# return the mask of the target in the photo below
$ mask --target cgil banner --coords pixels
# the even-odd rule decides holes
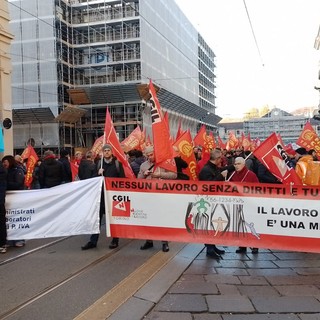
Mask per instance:
[[[99,213],[101,193],[103,182],[103,177],[95,178],[69,183],[47,189],[14,191],[8,191],[6,197],[6,217],[8,240],[31,239],[66,236],[84,234],[99,233]]]
[[[234,246],[242,246],[312,252],[320,252],[320,210],[319,201],[320,187],[282,185],[282,184],[248,184],[229,182],[211,182],[151,180],[106,179],[106,199],[110,225],[110,230],[113,237],[148,239],[187,242],[209,243]]]

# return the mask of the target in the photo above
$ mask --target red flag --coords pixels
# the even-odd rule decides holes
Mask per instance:
[[[207,136],[207,139],[208,149],[212,150],[216,148],[217,147],[215,139],[212,131],[209,132],[209,136]]]
[[[306,148],[307,150],[314,149],[319,157],[320,155],[320,140],[317,134],[311,125],[310,122],[307,122],[304,127],[304,128],[299,137],[297,141],[297,144],[302,147]]]
[[[103,135],[101,136],[95,140],[94,144],[91,149],[91,151],[93,155],[94,159],[98,154],[100,154],[101,151],[103,146],[104,137]]]
[[[205,125],[202,125],[200,129],[196,135],[193,141],[195,147],[198,146],[204,147],[207,133],[206,134],[206,129]]]
[[[191,131],[185,131],[180,137],[174,144],[179,150],[180,152],[181,158],[188,163],[188,168],[185,169],[185,173],[190,177],[190,180],[198,180],[197,176],[196,167],[196,159],[193,150],[192,142],[192,138],[190,132]]]
[[[26,166],[26,172],[25,179],[24,183],[27,188],[30,188],[31,184],[33,180],[33,172],[36,164],[39,159],[34,149],[31,145],[27,145],[29,146],[26,148],[29,151],[24,150],[24,152],[22,152],[28,155],[28,160]]]
[[[140,126],[137,126],[130,134],[128,137],[121,142],[121,145],[124,152],[127,152],[134,149],[140,149],[140,146],[142,138],[142,132],[140,128]]]
[[[224,143],[220,137],[219,135],[218,138],[218,143],[220,148],[222,149],[226,149],[226,143]]]
[[[153,85],[150,79],[149,88],[149,92],[151,96],[150,100],[151,104],[151,114],[152,126],[153,140],[154,150],[156,165],[161,167],[170,171],[176,172],[176,167],[175,162],[173,158],[173,152],[172,145],[170,142],[170,136],[168,124],[162,113],[160,105]]]
[[[179,118],[178,129],[177,128],[176,140],[175,138],[176,142],[180,137],[180,136],[184,134],[184,133],[181,127],[182,123],[181,125],[181,118]]]
[[[70,162],[71,171],[72,175],[72,181],[73,181],[77,180],[78,172],[79,168],[74,162]]]
[[[122,149],[115,130],[113,124],[108,108],[106,111],[106,118],[104,132],[104,143],[110,144],[112,146],[112,150],[115,157],[120,161],[123,166],[126,178],[135,178],[135,176],[129,163]]]
[[[27,159],[28,159],[30,154],[30,150],[29,146],[31,145],[28,145],[24,150],[21,155],[22,160]]]
[[[300,179],[293,168],[289,167],[288,163],[289,159],[285,151],[283,146],[277,137],[276,133],[272,133],[259,147],[258,146],[252,154],[265,165],[270,172],[279,179],[282,183],[287,184],[291,183],[298,184],[302,184]]]

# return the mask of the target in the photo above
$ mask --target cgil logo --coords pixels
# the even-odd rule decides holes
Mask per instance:
[[[112,216],[119,217],[130,217],[131,207],[129,196],[120,196],[115,195],[111,198],[113,199],[112,212]]]

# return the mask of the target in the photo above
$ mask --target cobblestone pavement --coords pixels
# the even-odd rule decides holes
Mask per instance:
[[[206,257],[205,250],[200,246],[200,250],[191,263],[161,297],[150,306],[150,301],[144,300],[150,310],[139,319],[154,320],[262,320],[320,320],[320,255],[314,253],[288,252],[273,250],[266,250],[260,249],[258,254],[252,254],[250,249],[244,254],[235,254],[235,247],[225,247],[226,252],[223,256],[223,260],[219,261]]]

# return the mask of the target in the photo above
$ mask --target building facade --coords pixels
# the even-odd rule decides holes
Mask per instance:
[[[158,89],[158,98],[163,109],[168,112],[171,130],[174,134],[180,121],[183,128],[196,132],[199,122],[206,124],[213,131],[220,119],[215,113],[215,96],[214,53],[185,16],[174,1],[160,0],[134,0],[130,1],[118,0],[9,0],[9,7],[11,18],[11,30],[15,37],[12,46],[13,76],[14,143],[15,149],[23,148],[31,140],[37,148],[61,148],[90,147],[96,138],[102,135],[107,105],[121,141],[138,125],[151,130],[146,86],[151,78]]]
[[[296,143],[306,123],[306,122],[310,121],[313,126],[318,134],[319,134],[318,126],[314,122],[314,120],[307,117],[303,115],[295,116],[289,113],[278,108],[275,108],[261,118],[256,118],[244,121],[243,126],[244,132],[246,136],[250,132],[250,136],[253,140],[257,138],[263,141],[267,138],[273,133],[281,134],[280,135],[284,143],[285,144],[292,143]]]

